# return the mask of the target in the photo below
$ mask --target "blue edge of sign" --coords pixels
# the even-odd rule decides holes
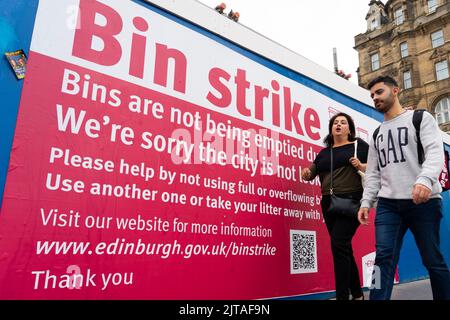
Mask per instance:
[[[38,5],[38,0],[5,1],[0,9],[0,53],[3,57],[0,61],[0,95],[1,99],[0,116],[0,206],[3,194],[18,111],[23,84],[24,80],[17,80],[5,57],[5,52],[23,49],[28,56],[36,13]],[[140,0],[132,0],[161,15],[216,41],[225,46],[282,75],[325,95],[334,100],[378,121],[382,121],[382,115],[371,107],[364,104],[335,90],[246,49],[205,29],[144,1]],[[409,231],[405,238],[399,263],[399,275],[402,282],[407,282],[427,278],[427,272],[421,263],[420,256],[412,236]],[[450,194],[446,191],[443,195],[443,208],[444,218],[441,227],[441,237],[442,249],[447,262],[450,261]],[[288,298],[306,300],[315,299],[328,299],[334,297],[334,292],[327,292],[323,293],[311,294]],[[446,150],[450,151],[450,145],[445,145]]]

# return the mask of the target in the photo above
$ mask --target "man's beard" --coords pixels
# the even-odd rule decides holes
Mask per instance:
[[[387,113],[392,107],[394,104],[394,98],[392,92],[390,92],[389,96],[385,99],[384,100],[380,100],[382,103],[383,104],[379,107],[375,106],[375,108],[379,111],[383,113]]]

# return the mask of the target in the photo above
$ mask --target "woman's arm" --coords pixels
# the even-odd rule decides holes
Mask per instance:
[[[357,170],[364,172],[366,172],[367,166],[367,160],[368,156],[369,146],[365,141],[357,137],[358,141],[358,157],[354,157],[350,158],[350,162],[356,169]]]
[[[314,163],[308,168],[303,168],[301,173],[302,177],[302,179],[306,181],[310,181],[314,179],[315,178],[317,174],[316,166]]]
[[[367,168],[367,163],[361,163],[361,161],[357,158],[354,157],[350,158],[350,163],[358,170],[365,172]]]

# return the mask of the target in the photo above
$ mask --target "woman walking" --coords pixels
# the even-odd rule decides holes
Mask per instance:
[[[321,205],[324,218],[330,237],[334,266],[336,293],[336,300],[349,300],[349,292],[354,300],[360,300],[364,298],[361,286],[358,268],[353,255],[352,239],[357,229],[360,224],[354,212],[338,215],[328,212],[331,200],[330,189],[338,197],[357,200],[362,199],[363,187],[358,171],[365,172],[369,145],[366,142],[356,137],[355,125],[353,119],[345,113],[338,113],[331,118],[329,124],[329,133],[324,140],[326,148],[322,149],[310,167],[302,170],[302,180],[310,181],[318,175],[321,183],[322,200]],[[355,154],[355,146],[357,149]]]

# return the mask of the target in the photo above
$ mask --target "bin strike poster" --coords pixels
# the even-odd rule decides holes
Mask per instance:
[[[334,290],[333,266],[329,240],[320,207],[321,192],[318,180],[306,182],[300,178],[301,167],[309,166],[321,148],[330,116],[337,111],[350,112],[359,126],[358,134],[367,141],[370,132],[377,125],[375,121],[294,80],[291,71],[251,54],[243,54],[242,49],[149,5],[130,1],[40,0],[37,14],[0,217],[0,299],[259,299],[294,296]],[[368,227],[359,229],[354,239],[355,255],[361,273],[371,260],[363,259],[374,251],[373,233]]]

